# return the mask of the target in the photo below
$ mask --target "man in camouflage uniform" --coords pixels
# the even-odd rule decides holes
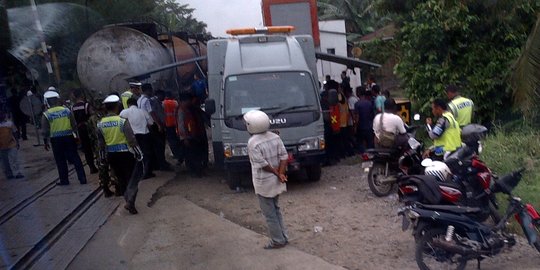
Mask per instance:
[[[106,114],[103,107],[101,103],[103,99],[98,99],[93,101],[96,109],[94,114],[89,118],[88,123],[88,130],[90,139],[93,149],[94,155],[99,156],[99,149],[97,124]],[[98,162],[98,169],[100,184],[103,190],[105,197],[109,197],[113,195],[113,193],[110,189],[111,186],[116,186],[117,181],[113,173],[110,169],[106,159],[102,159],[105,161]],[[117,188],[115,188],[115,195],[119,196],[123,195],[117,193]]]

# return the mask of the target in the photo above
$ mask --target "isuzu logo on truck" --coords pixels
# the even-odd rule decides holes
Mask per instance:
[[[286,118],[279,118],[277,119],[272,119],[270,120],[270,124],[274,125],[279,124],[286,124],[287,120]]]

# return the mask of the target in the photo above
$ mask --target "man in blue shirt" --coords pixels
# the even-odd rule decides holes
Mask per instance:
[[[359,147],[360,152],[363,153],[366,148],[374,148],[374,137],[373,126],[374,110],[373,105],[371,101],[371,93],[366,91],[364,87],[357,87],[357,94],[361,99],[355,104],[354,109],[354,125],[356,128],[356,136]]]

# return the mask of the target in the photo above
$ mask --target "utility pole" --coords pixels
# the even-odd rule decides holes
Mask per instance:
[[[53,70],[51,62],[51,60],[46,43],[45,37],[37,9],[36,5],[35,0],[30,0],[30,2],[34,17],[36,26],[37,33],[40,38],[41,44],[41,48],[43,52],[46,66],[48,73],[49,86],[50,84],[51,86],[52,78],[54,77]]]

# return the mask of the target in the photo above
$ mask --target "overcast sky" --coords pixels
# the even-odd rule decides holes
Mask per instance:
[[[225,33],[226,29],[244,27],[262,27],[263,23],[262,23],[261,0],[175,0],[181,4],[189,4],[190,7],[195,9],[194,16],[200,21],[205,22],[208,26],[207,31],[211,32],[214,37],[223,37],[228,35]]]

